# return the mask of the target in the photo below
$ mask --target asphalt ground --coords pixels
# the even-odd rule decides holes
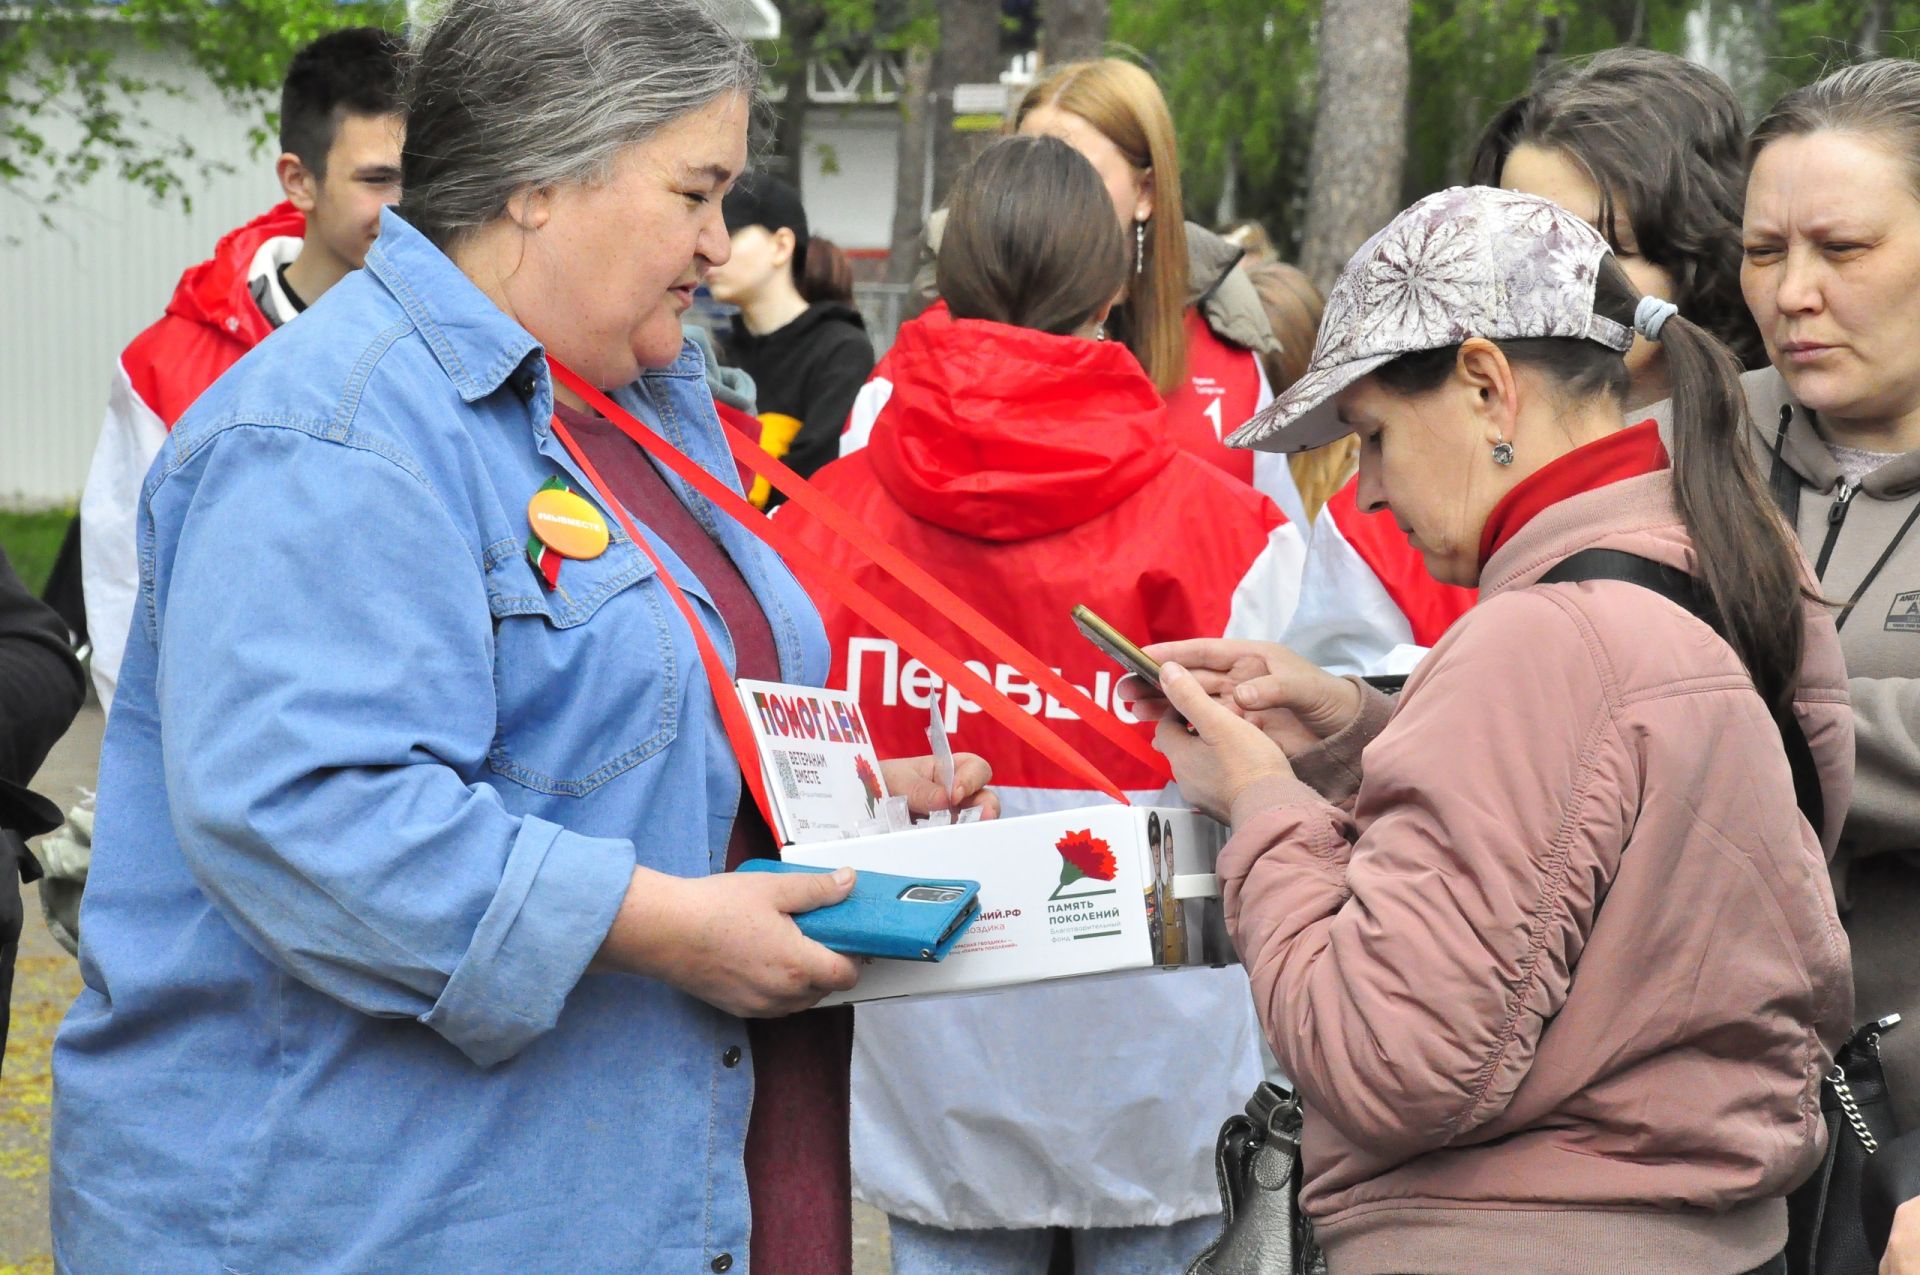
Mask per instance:
[[[27,889],[26,923],[13,988],[11,1025],[0,1083],[0,1275],[49,1275],[53,1270],[47,1215],[48,1140],[51,1093],[49,1058],[54,1031],[80,986],[77,965],[46,931],[34,886]],[[103,718],[100,708],[90,702],[34,780],[35,789],[67,808],[95,783]],[[890,1270],[885,1216],[857,1204],[854,1211],[854,1275],[885,1275]]]

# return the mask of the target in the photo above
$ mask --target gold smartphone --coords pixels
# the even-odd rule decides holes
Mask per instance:
[[[1084,605],[1073,607],[1072,619],[1082,635],[1110,658],[1157,689],[1160,685],[1160,665],[1137,646]]]

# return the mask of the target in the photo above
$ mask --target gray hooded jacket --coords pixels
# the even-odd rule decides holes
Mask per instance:
[[[1762,477],[1774,482],[1777,500],[1795,513],[1796,530],[1826,598],[1834,602],[1855,719],[1856,758],[1853,795],[1835,864],[1835,881],[1853,949],[1858,1022],[1898,1012],[1907,1020],[1882,1043],[1896,1115],[1903,1130],[1920,1129],[1920,451],[1907,452],[1866,475],[1857,488],[1847,488],[1809,410],[1793,401],[1780,375],[1769,366],[1744,376]]]

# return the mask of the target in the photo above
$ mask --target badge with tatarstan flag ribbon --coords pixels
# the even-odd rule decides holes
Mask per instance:
[[[532,532],[526,546],[527,556],[547,589],[557,588],[562,563],[568,559],[586,560],[600,556],[609,544],[610,533],[605,519],[591,503],[573,491],[563,478],[554,475],[544,482],[529,502],[528,519]]]

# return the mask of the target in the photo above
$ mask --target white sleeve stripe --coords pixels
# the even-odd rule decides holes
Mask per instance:
[[[145,478],[168,434],[164,422],[137,393],[122,363],[116,363],[103,424],[85,483],[80,507],[81,527],[82,584],[92,656],[91,671],[103,707],[110,708],[139,592],[139,562],[136,541],[138,505]]]
[[[1375,573],[1352,546],[1333,517],[1323,516],[1315,523],[1306,556],[1298,606],[1283,639],[1287,645],[1323,668],[1342,674],[1374,674],[1387,671],[1389,654],[1413,641],[1410,624]]]
[[[1302,574],[1308,549],[1297,525],[1283,522],[1272,530],[1265,545],[1233,591],[1228,623],[1222,636],[1273,640],[1286,631],[1299,601]]]
[[[890,399],[893,389],[892,383],[885,378],[875,377],[862,386],[850,410],[847,424],[841,436],[839,454],[844,457],[868,445],[875,422]]]

